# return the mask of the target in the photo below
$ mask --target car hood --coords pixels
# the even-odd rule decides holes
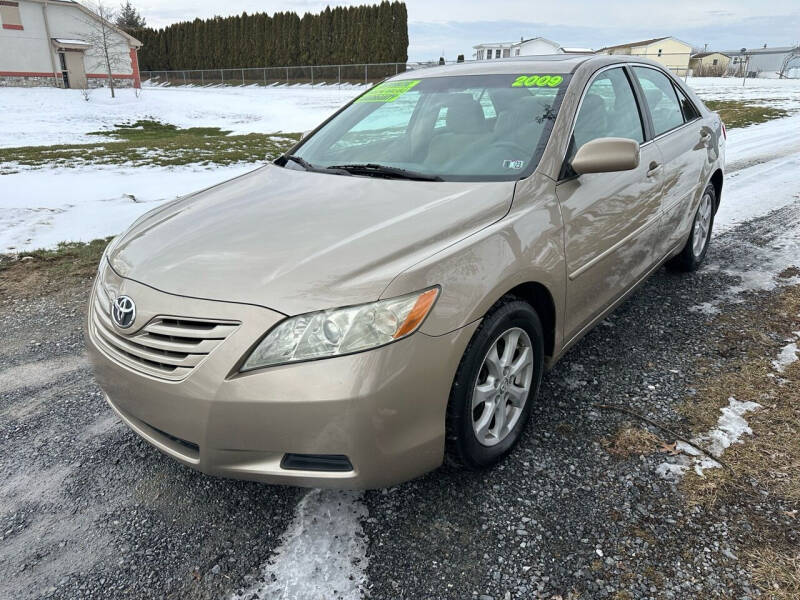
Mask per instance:
[[[394,277],[413,264],[502,218],[510,208],[515,182],[426,182],[314,173],[268,165],[247,174],[160,207],[142,217],[112,246],[107,258],[117,274],[169,293],[207,299],[260,305],[289,315],[376,300]]]

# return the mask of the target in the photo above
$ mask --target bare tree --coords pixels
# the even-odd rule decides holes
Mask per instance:
[[[122,45],[121,35],[112,23],[116,17],[116,11],[100,1],[96,3],[84,3],[85,7],[95,13],[96,18],[88,17],[82,18],[83,23],[88,26],[88,33],[82,34],[98,56],[107,74],[111,97],[115,99],[115,85],[113,75],[114,70],[124,65],[129,59],[127,44]]]

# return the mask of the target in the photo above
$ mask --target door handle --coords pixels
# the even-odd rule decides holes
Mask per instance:
[[[657,174],[661,168],[662,165],[656,162],[657,161],[652,161],[649,165],[649,169],[646,174],[647,177],[651,177]]]

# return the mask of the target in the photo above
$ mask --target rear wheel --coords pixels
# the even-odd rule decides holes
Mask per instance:
[[[472,468],[484,468],[493,465],[505,456],[517,442],[529,418],[532,404],[537,395],[543,371],[543,338],[540,320],[532,307],[523,301],[507,297],[487,314],[466,350],[455,378],[448,406],[447,427],[447,448],[449,461]]]
[[[670,261],[670,266],[679,270],[690,272],[697,270],[705,258],[710,242],[716,204],[716,192],[714,186],[709,184],[704,191],[694,218],[691,233],[684,247],[679,254]]]

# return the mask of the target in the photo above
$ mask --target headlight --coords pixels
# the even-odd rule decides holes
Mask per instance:
[[[243,364],[240,372],[268,366],[353,353],[385,345],[408,336],[417,330],[433,306],[439,292],[438,287],[400,297],[367,304],[334,309],[290,317],[279,324],[263,339]]]

